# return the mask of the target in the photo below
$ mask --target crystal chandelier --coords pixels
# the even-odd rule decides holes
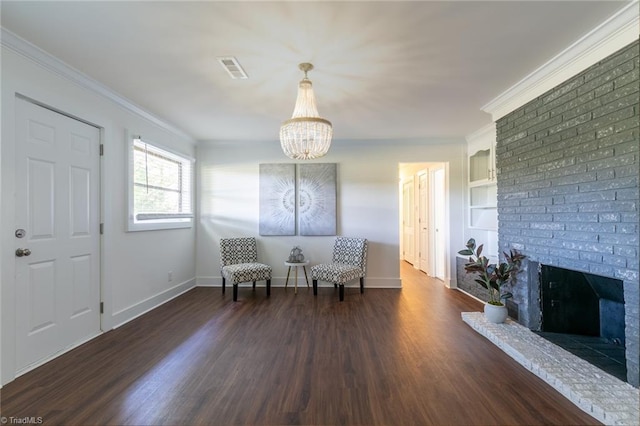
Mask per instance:
[[[313,159],[325,156],[330,146],[333,132],[331,122],[319,116],[311,81],[307,77],[307,72],[313,69],[313,65],[309,63],[302,63],[298,66],[304,73],[304,78],[299,82],[297,98],[293,114],[291,119],[284,121],[280,129],[280,135],[281,147],[287,156],[294,159]]]

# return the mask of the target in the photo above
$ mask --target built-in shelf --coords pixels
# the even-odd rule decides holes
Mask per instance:
[[[495,207],[491,208],[470,208],[470,223],[469,227],[473,229],[493,230],[497,230],[497,212]]]
[[[469,207],[489,207],[496,208],[497,202],[497,186],[494,182],[490,184],[487,184],[475,186],[470,185],[469,190]]]
[[[492,175],[491,149],[486,149],[484,150],[480,150],[469,157],[469,183],[475,183],[490,180]]]
[[[467,196],[467,238],[475,238],[478,244],[483,244],[485,249],[483,253],[493,261],[497,256],[498,247],[497,242],[498,217],[497,212],[497,187],[495,165],[495,149],[496,133],[495,124],[493,123],[467,137],[468,165]]]
[[[497,185],[494,183],[486,183],[486,184],[471,186],[469,188],[469,227],[474,229],[497,230],[497,208],[496,204],[497,196]]]

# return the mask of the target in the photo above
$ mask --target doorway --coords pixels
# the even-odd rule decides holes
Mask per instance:
[[[415,262],[415,248],[416,244],[415,237],[415,217],[414,213],[415,207],[415,194],[414,181],[413,177],[408,177],[403,181],[402,196],[402,203],[403,207],[402,222],[403,243],[402,248],[402,259],[413,265]]]
[[[447,170],[446,163],[400,163],[399,168],[401,187],[400,193],[401,197],[400,204],[402,212],[401,234],[401,259],[406,261],[429,276],[434,277],[446,282],[448,258],[447,246],[448,232],[448,209]]]
[[[16,377],[54,356],[99,334],[101,317],[100,310],[100,129],[17,96],[16,103],[15,179],[15,303],[15,335]]]
[[[431,258],[433,269],[433,276],[444,281],[445,277],[446,239],[446,200],[445,177],[445,169],[441,166],[429,167],[429,172],[431,177],[430,194],[430,211],[432,218],[432,225],[433,235],[431,247],[433,254]]]

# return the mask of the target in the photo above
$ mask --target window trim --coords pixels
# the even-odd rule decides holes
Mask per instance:
[[[195,175],[194,158],[157,143],[149,140],[137,135],[128,135],[126,139],[127,165],[127,197],[128,201],[127,216],[127,232],[147,231],[156,230],[193,228],[195,212],[194,196],[195,190]],[[174,156],[182,162],[187,162],[191,163],[190,172],[191,176],[190,187],[190,202],[192,213],[168,214],[154,214],[140,213],[134,216],[134,144],[138,139],[152,147],[156,148]]]

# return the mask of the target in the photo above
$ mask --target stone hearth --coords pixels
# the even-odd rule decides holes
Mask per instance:
[[[527,369],[547,383],[581,409],[602,423],[609,425],[640,425],[640,393],[636,388],[604,372],[598,368],[532,332],[527,328],[509,319],[503,324],[493,324],[486,321],[482,312],[463,312],[462,317],[463,321],[489,340]]]

